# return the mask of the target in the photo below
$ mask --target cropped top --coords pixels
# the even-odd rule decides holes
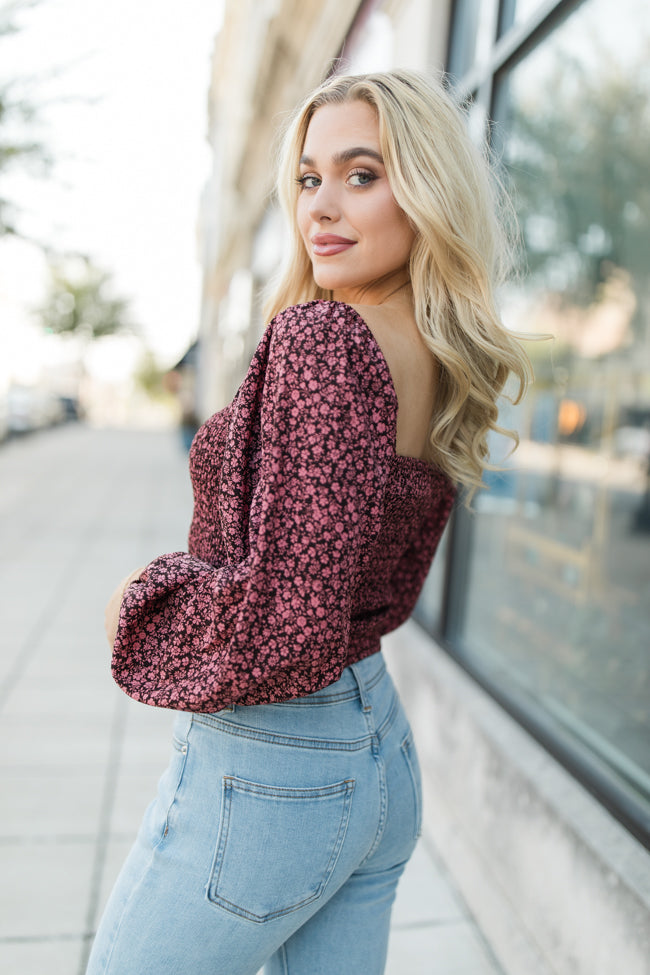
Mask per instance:
[[[247,705],[276,702],[307,695],[338,680],[345,667],[380,650],[380,637],[404,622],[413,609],[453,504],[456,490],[444,472],[420,460],[395,453],[397,401],[389,367],[370,328],[352,307],[336,301],[315,301],[287,308],[268,324],[243,382],[232,403],[209,419],[197,433],[189,456],[195,503],[187,551],[156,557],[124,592],[113,653],[112,676],[129,696],[151,705],[194,712],[214,712],[236,703]]]

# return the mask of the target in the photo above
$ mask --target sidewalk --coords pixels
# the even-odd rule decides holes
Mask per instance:
[[[0,723],[5,747],[1,757],[0,826],[0,970],[7,975],[83,975],[93,933],[109,890],[166,761],[172,715],[131,702],[112,683],[108,667],[109,653],[103,632],[103,607],[113,587],[127,572],[160,553],[185,548],[191,501],[186,460],[174,434],[92,430],[70,426],[0,445],[0,562],[2,641],[0,660]],[[421,843],[404,876],[395,909],[387,975],[501,975],[499,970],[435,854]]]

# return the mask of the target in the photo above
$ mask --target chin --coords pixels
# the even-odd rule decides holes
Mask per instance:
[[[355,282],[352,282],[347,278],[339,274],[329,273],[314,273],[313,278],[316,285],[320,288],[326,291],[337,292],[345,292],[349,291],[355,287]]]
[[[341,283],[335,276],[326,274],[314,274],[313,276],[314,282],[320,289],[332,291],[341,287]]]

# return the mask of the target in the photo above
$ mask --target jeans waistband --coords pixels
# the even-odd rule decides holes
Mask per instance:
[[[360,699],[365,710],[369,707],[368,697],[369,693],[381,680],[387,671],[382,654],[378,652],[356,663],[350,665],[344,669],[338,681],[322,689],[304,697],[291,699],[282,703],[281,707],[325,705],[356,699]]]
[[[281,702],[250,706],[236,705],[211,715],[193,714],[188,725],[205,726],[229,735],[275,744],[306,748],[352,750],[370,747],[388,733],[400,711],[399,700],[387,672],[383,658],[378,653],[359,662],[346,667],[338,681],[310,695]]]

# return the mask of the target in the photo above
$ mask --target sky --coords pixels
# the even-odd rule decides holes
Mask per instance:
[[[131,302],[131,316],[162,366],[171,364],[181,356],[197,331],[201,280],[196,235],[199,198],[210,170],[211,155],[206,139],[211,54],[222,17],[222,0],[50,0],[42,0],[19,16],[20,32],[0,42],[0,80],[29,77],[31,97],[40,108],[42,137],[56,164],[46,177],[17,172],[3,182],[2,192],[21,208],[20,230],[60,251],[81,251],[114,275],[116,290]],[[0,356],[5,363],[24,354],[30,343],[29,310],[42,298],[46,278],[42,256],[37,247],[4,239],[0,243]]]

